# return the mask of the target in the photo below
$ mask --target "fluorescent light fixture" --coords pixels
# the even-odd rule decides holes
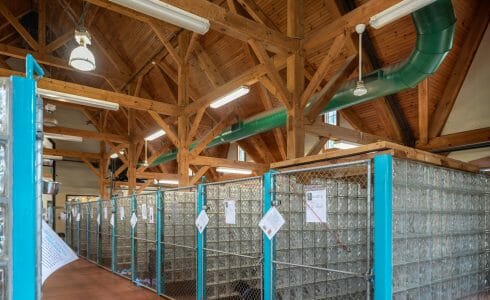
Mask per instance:
[[[159,130],[155,132],[146,137],[145,138],[146,141],[152,141],[160,137],[165,135],[166,134],[164,130]]]
[[[157,184],[161,184],[174,185],[178,185],[179,181],[177,180],[168,179],[164,179],[156,180],[155,178],[154,183]]]
[[[220,98],[219,98],[212,103],[211,103],[210,107],[213,108],[218,108],[230,102],[239,98],[244,95],[248,94],[250,90],[251,89],[247,86],[240,86],[240,87],[234,90]]]
[[[117,111],[119,108],[119,104],[117,103],[110,102],[91,98],[77,95],[70,94],[62,92],[49,90],[40,88],[38,88],[37,91],[39,95],[53,100],[81,105],[87,106],[104,109]]]
[[[231,168],[223,167],[220,167],[216,168],[216,170],[217,172],[229,174],[239,174],[248,175],[252,174],[252,170],[246,169]]]
[[[83,138],[82,137],[69,135],[52,133],[45,133],[44,136],[45,138],[59,140],[75,142],[82,142],[83,140]]]
[[[43,155],[43,159],[56,160],[63,160],[63,157],[62,156],[54,155]]]
[[[333,146],[334,148],[341,149],[348,149],[355,148],[359,146],[358,144],[349,142],[341,141],[336,141]]]
[[[114,153],[110,155],[111,160],[112,159],[114,159],[118,158],[118,154],[116,153]]]
[[[174,25],[200,34],[204,34],[210,29],[210,22],[206,19],[181,9],[158,0],[109,0],[109,1],[161,20]]]
[[[413,12],[435,2],[437,0],[404,0],[389,8],[371,17],[369,23],[372,28],[378,29]]]

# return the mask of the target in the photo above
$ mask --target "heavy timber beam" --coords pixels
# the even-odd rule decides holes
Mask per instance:
[[[304,124],[304,107],[301,103],[301,99],[304,89],[304,60],[302,48],[298,48],[294,53],[287,58],[287,87],[291,95],[291,104],[288,108],[286,129],[287,131],[287,158],[291,159],[304,156],[304,141],[305,137]],[[287,5],[287,34],[291,37],[302,37],[304,32],[304,21],[303,0],[288,0]]]
[[[109,141],[119,143],[125,143],[125,144],[129,143],[129,139],[127,137],[119,135],[107,133],[101,133],[90,131],[70,128],[62,127],[44,127],[44,132],[46,133],[61,134],[81,137],[87,139],[97,140],[102,141]]]
[[[419,135],[419,144],[426,144],[428,141],[428,137],[429,115],[429,107],[428,84],[428,78],[419,83],[418,88],[418,113]]]
[[[153,179],[160,180],[164,179],[173,180],[178,180],[178,174],[166,173],[146,172],[136,172],[136,176],[137,178],[148,179]]]
[[[174,116],[178,114],[178,107],[174,105],[133,96],[109,91],[68,82],[44,77],[38,81],[38,88],[82,96],[95,99],[116,103],[122,106],[139,110],[148,111],[153,111],[161,114]],[[0,76],[23,75],[24,73],[0,68]]]
[[[426,144],[417,143],[417,148],[431,151],[463,146],[468,145],[486,143],[490,142],[490,127],[478,129],[450,134],[445,135],[433,138]]]
[[[249,169],[257,171],[264,171],[269,168],[269,164],[262,164],[250,162],[243,162],[235,160],[232,160],[221,158],[202,156],[197,156],[191,160],[191,164],[195,165],[215,167],[223,167],[236,168]]]
[[[0,12],[7,20],[16,30],[21,36],[29,45],[32,49],[37,50],[39,49],[39,44],[34,40],[30,34],[22,25],[15,16],[11,12],[3,1],[0,1]]]
[[[329,138],[343,140],[355,143],[362,144],[367,144],[376,142],[386,140],[386,138],[366,133],[361,132],[354,130],[338,126],[317,122],[316,124],[310,125],[305,126],[307,132],[312,134]]]
[[[177,123],[178,145],[180,146],[178,154],[178,166],[179,186],[189,186],[189,159],[190,155],[189,150],[189,128],[188,115],[186,112],[179,114]],[[178,65],[178,106],[182,111],[189,106],[189,97],[188,93],[189,77],[189,67],[188,63]],[[189,40],[188,39],[189,36],[180,34],[178,39],[179,47],[179,52],[178,54],[183,62],[185,56]]]
[[[100,154],[98,153],[93,153],[76,151],[66,150],[56,149],[52,149],[44,148],[43,150],[43,154],[47,155],[60,156],[80,159],[81,158],[90,159],[88,160],[96,161],[100,160]]]

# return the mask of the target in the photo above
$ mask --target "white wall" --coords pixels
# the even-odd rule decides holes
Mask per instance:
[[[65,227],[64,222],[59,219],[59,212],[63,211],[66,198],[67,195],[99,195],[98,181],[98,177],[88,169],[86,165],[83,163],[67,161],[58,161],[56,164],[56,180],[61,183],[60,191],[56,196],[56,232],[64,232]]]

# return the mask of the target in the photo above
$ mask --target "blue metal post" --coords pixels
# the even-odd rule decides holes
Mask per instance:
[[[392,299],[392,270],[393,266],[392,255],[392,166],[392,156],[387,154],[375,156],[374,161],[374,300],[381,300]]]
[[[263,300],[275,300],[275,268],[273,262],[275,259],[275,237],[271,240],[263,233],[263,266],[262,270],[263,274]],[[274,198],[273,200],[274,195],[273,191],[275,186],[274,183],[274,171],[269,171],[263,175],[263,214],[264,216],[273,205]]]
[[[131,226],[130,228],[131,244],[131,279],[134,283],[137,279],[136,268],[136,246],[135,233],[135,229],[137,225],[135,225],[135,227]],[[134,191],[131,197],[131,213],[130,218],[132,218],[133,214],[136,214],[136,195]]]
[[[206,299],[206,258],[204,249],[206,244],[206,229],[204,229],[202,233],[197,232],[197,300],[202,300]],[[206,193],[205,177],[203,177],[201,182],[198,186],[197,207],[197,216],[205,208],[207,204]]]
[[[112,254],[111,259],[112,257],[112,263],[111,268],[114,273],[116,272],[117,262],[117,220],[117,201],[115,197],[114,196],[111,200],[112,205],[112,209],[113,223],[111,231],[112,235],[111,237],[112,243],[111,242],[112,250]]]
[[[102,213],[102,202],[100,198],[98,200],[98,205],[97,224],[97,264],[101,265],[102,261],[102,248],[101,233]]]
[[[39,76],[43,76],[44,72],[30,54],[26,58],[26,78],[15,76],[11,76],[12,86],[12,118],[13,122],[12,155],[13,160],[12,165],[13,178],[12,185],[12,208],[11,212],[12,224],[12,278],[12,299],[16,300],[25,299],[36,299],[40,297],[40,271],[38,257],[38,251],[40,247],[40,235],[38,234],[41,229],[40,203],[38,203],[40,194],[37,175],[37,153],[36,148],[37,134],[36,121],[42,121],[36,119],[37,109],[36,82],[34,78],[34,69]]]
[[[164,205],[163,207],[164,200],[164,196],[159,188],[156,196],[156,203],[157,207],[156,216],[156,227],[157,225],[156,241],[157,245],[156,246],[156,274],[157,294],[160,295],[164,293],[165,281],[164,283],[165,278],[162,275],[162,262],[164,259],[164,249],[162,249],[162,234],[164,226],[164,218],[161,217],[164,215]]]
[[[85,206],[86,208],[86,212],[87,216],[86,221],[86,258],[89,259],[90,259],[90,239],[91,221],[91,203],[89,202],[87,202]]]
[[[77,255],[80,256],[81,254],[81,225],[80,227],[81,219],[81,204],[79,203],[77,203],[77,214],[76,218],[77,224]],[[78,215],[80,214],[80,219],[78,219]]]

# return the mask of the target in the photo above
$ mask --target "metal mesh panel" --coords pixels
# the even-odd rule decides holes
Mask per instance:
[[[72,207],[71,203],[66,203],[65,206],[65,212],[66,216],[65,225],[65,241],[72,249],[76,249],[75,248],[73,244],[73,234],[72,215]]]
[[[156,201],[157,197],[157,193],[153,193],[149,194],[141,194],[136,197],[136,210],[137,222],[135,226],[135,265],[136,279],[139,284],[153,289],[157,289],[156,276],[156,268],[157,264],[156,259],[156,242],[157,226],[155,216],[157,209]]]
[[[102,210],[100,213],[101,224],[100,225],[100,233],[99,237],[100,239],[101,255],[99,258],[99,263],[104,267],[110,269],[112,264],[112,227],[110,224],[110,219],[112,212],[112,205],[110,200],[102,200],[101,203]]]
[[[162,255],[163,257],[162,270],[164,281],[163,293],[176,299],[195,299],[196,291],[196,236],[197,232],[194,223],[196,216],[196,206],[197,192],[195,187],[168,190],[162,191],[163,201],[163,218],[162,216],[163,230]]]
[[[489,178],[482,175],[463,172],[395,158],[393,168],[393,281],[394,299],[453,299],[471,297],[488,297],[490,288],[490,231],[490,201]]]
[[[87,258],[87,225],[89,213],[88,208],[88,203],[80,203],[79,206],[80,219],[79,224],[79,228],[80,228],[79,232],[80,246],[79,254],[82,258],[83,257]]]
[[[243,180],[239,180],[206,185],[207,212],[209,219],[206,232],[207,236],[205,252],[206,258],[206,291],[208,299],[228,299],[228,298],[257,300],[262,299],[262,233],[258,225],[262,215],[262,177],[255,177]],[[235,201],[236,224],[225,224],[225,201]]]
[[[336,165],[319,168],[291,171],[274,174],[274,199],[276,207],[283,216],[286,222],[276,236],[276,256],[274,262],[276,271],[275,280],[276,295],[278,299],[356,299],[369,298],[371,293],[368,277],[372,259],[371,242],[371,181],[370,162],[365,162]],[[313,191],[326,196],[326,215],[312,207],[310,196]]]
[[[115,254],[117,258],[115,268],[115,272],[125,277],[131,278],[131,236],[130,232],[131,226],[130,227],[131,209],[131,196],[126,197],[120,197],[115,199],[115,215],[114,220],[116,228],[116,245]]]
[[[99,230],[99,226],[97,222],[97,218],[99,213],[98,210],[98,202],[88,202],[88,207],[90,216],[89,221],[89,226],[88,230],[89,236],[89,243],[88,259],[94,262],[97,262],[98,250]]]

